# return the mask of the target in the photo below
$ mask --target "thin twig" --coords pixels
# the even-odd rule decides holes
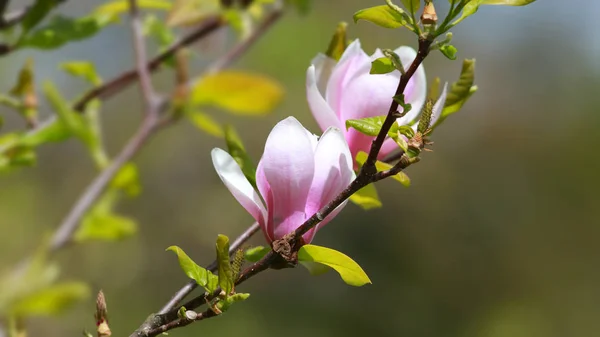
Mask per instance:
[[[63,221],[53,236],[50,246],[50,251],[54,251],[58,250],[69,243],[83,216],[94,203],[124,164],[126,164],[141,148],[155,131],[156,124],[156,120],[147,118],[142,123],[137,131],[128,142],[107,168],[100,173],[84,191]]]
[[[210,308],[203,312],[198,314],[195,318],[191,319],[182,317],[148,331],[144,336],[147,337],[152,337],[176,328],[184,327],[194,322],[213,317],[217,317],[217,313]]]
[[[224,55],[218,59],[207,69],[206,73],[210,74],[218,72],[228,67],[250,48],[250,47],[254,45],[259,38],[265,35],[266,31],[268,31],[274,23],[276,23],[283,13],[282,8],[276,8],[261,22],[259,26],[254,29],[248,36],[237,44]]]
[[[197,28],[189,34],[180,39],[174,43],[168,48],[156,56],[147,63],[147,68],[149,72],[153,72],[159,69],[162,64],[171,57],[179,50],[205,37],[224,25],[225,21],[216,16],[208,18]],[[81,99],[74,104],[74,110],[83,112],[88,103],[95,99],[106,99],[117,93],[121,92],[125,88],[134,82],[138,77],[138,69],[132,69],[125,72],[113,79],[100,86],[95,88],[83,95]]]
[[[171,311],[190,293],[199,285],[193,280],[189,281],[189,282],[173,295],[173,296],[163,307],[158,313],[160,315],[166,314]],[[249,227],[239,236],[235,240],[230,246],[229,253],[232,254],[238,249],[257,232],[258,232],[260,228],[259,224],[256,222]],[[216,271],[217,267],[217,262],[215,259],[206,269],[212,272]]]
[[[149,71],[147,67],[147,59],[146,46],[142,28],[142,24],[139,15],[139,9],[136,0],[129,0],[129,8],[132,34],[133,36],[133,43],[135,54],[137,73],[141,90],[146,106],[146,112],[149,114],[155,115],[159,112],[156,108],[157,100],[156,94],[153,87]]]

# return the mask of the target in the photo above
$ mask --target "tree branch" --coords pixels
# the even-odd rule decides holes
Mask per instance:
[[[151,73],[159,69],[162,64],[171,57],[179,50],[205,37],[217,29],[225,25],[223,20],[216,16],[208,18],[197,28],[189,34],[180,39],[164,51],[156,56],[147,63],[146,68]],[[74,104],[74,110],[83,112],[86,105],[94,99],[106,99],[121,91],[138,79],[139,70],[132,69],[125,72],[113,79],[100,86],[95,88],[83,95],[81,99]]]

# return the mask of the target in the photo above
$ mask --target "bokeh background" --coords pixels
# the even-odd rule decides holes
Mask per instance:
[[[257,336],[381,336],[540,337],[595,336],[600,330],[600,247],[599,175],[600,119],[600,3],[593,1],[540,0],[524,8],[487,6],[453,30],[459,58],[477,58],[476,84],[481,88],[460,113],[453,116],[436,132],[434,150],[407,171],[413,182],[408,190],[393,182],[378,184],[385,208],[366,212],[351,204],[317,236],[315,243],[335,248],[355,258],[368,273],[374,284],[357,289],[343,284],[335,273],[311,278],[303,268],[268,272],[243,284],[243,291],[252,293],[250,300],[233,308],[226,315],[171,332],[176,336],[220,335]],[[202,133],[184,121],[158,135],[138,157],[144,191],[138,198],[124,201],[119,210],[140,221],[139,235],[117,243],[92,243],[63,250],[57,255],[67,278],[88,280],[95,289],[105,289],[113,335],[127,335],[187,281],[172,254],[163,251],[169,245],[178,244],[200,263],[213,261],[215,235],[222,233],[234,237],[251,223],[251,217],[240,207],[214,173],[209,154],[210,148],[224,146],[222,141]],[[305,72],[313,55],[324,50],[338,21],[349,21],[349,37],[360,38],[367,52],[405,44],[415,46],[415,37],[401,30],[386,30],[364,22],[351,24],[354,11],[384,2],[373,0],[315,1],[309,16],[290,12],[234,67],[266,74],[281,82],[287,91],[283,103],[267,118],[234,117],[218,110],[210,111],[219,121],[235,123],[253,156],[258,159],[270,128],[278,121],[293,114],[310,129],[318,131],[305,102]],[[93,166],[82,146],[76,140],[42,147],[37,167],[0,175],[0,269],[5,269],[26,256],[53,230],[94,175]],[[82,92],[81,83],[61,73],[56,64],[70,60],[93,60],[105,79],[133,67],[128,24],[108,28],[95,38],[47,53],[25,50],[0,59],[0,90],[8,91],[25,57],[34,56],[37,80],[52,79],[72,98]],[[138,91],[135,86],[105,103],[102,115],[109,151],[115,154],[135,128],[142,114]],[[31,336],[77,336],[83,328],[93,330],[93,297],[59,318],[30,319]],[[445,81],[455,81],[462,65],[435,52],[425,62],[428,79],[439,76]],[[97,0],[77,0],[61,6],[61,13],[76,15],[86,13],[102,2]],[[192,67],[197,71],[225,50],[232,38],[203,51]],[[170,89],[173,75],[165,70],[154,77],[158,88]],[[20,121],[3,110],[8,123],[6,130],[19,126]],[[434,1],[442,17],[448,1]],[[10,1],[15,8],[28,1]],[[252,243],[262,244],[260,234]]]

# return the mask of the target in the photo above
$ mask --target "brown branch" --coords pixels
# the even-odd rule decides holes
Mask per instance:
[[[217,29],[225,25],[225,21],[215,16],[207,19],[196,29],[173,44],[163,52],[156,56],[148,62],[146,68],[151,73],[157,71],[163,63],[175,54],[179,50],[205,37]],[[95,88],[83,95],[81,99],[74,104],[73,109],[82,113],[88,103],[95,99],[106,99],[119,92],[137,80],[138,76],[138,70],[132,69],[125,72],[113,79],[100,86]]]
[[[210,308],[203,312],[192,318],[186,317],[182,317],[172,321],[166,324],[162,325],[150,330],[142,336],[148,337],[152,337],[166,332],[173,329],[183,327],[188,325],[194,322],[213,317],[216,317],[218,314]],[[190,312],[188,311],[186,314]]]

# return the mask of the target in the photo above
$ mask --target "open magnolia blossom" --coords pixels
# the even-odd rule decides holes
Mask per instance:
[[[219,176],[236,199],[254,218],[260,225],[269,244],[294,230],[346,188],[355,177],[352,167],[352,159],[348,146],[340,129],[335,127],[329,127],[319,139],[307,130],[293,117],[289,117],[275,125],[267,139],[263,155],[257,167],[256,182],[259,194],[245,177],[237,163],[226,151],[216,148],[212,150],[213,164]],[[304,243],[310,243],[318,229],[323,226],[339,213],[344,206],[344,202],[314,228],[303,235]]]
[[[370,74],[371,62],[376,59],[385,55],[378,49],[372,56],[368,56],[362,49],[359,40],[355,40],[346,49],[338,62],[323,54],[319,54],[312,60],[312,64],[307,71],[307,97],[310,108],[322,131],[332,126],[342,129],[351,151],[353,158],[360,151],[368,152],[373,137],[362,134],[353,129],[346,130],[345,123],[347,119],[359,119],[383,115],[387,113],[401,76],[400,72],[396,71],[386,74]],[[426,99],[426,79],[424,69],[420,66],[408,83],[404,92],[405,102],[412,105],[412,109],[404,116],[396,121],[401,125],[406,125],[415,120],[420,112]],[[394,50],[407,70],[416,56],[416,51],[409,47],[404,46]],[[380,153],[381,159],[398,147],[392,139],[387,139],[382,146]],[[402,112],[401,106],[398,112]]]

